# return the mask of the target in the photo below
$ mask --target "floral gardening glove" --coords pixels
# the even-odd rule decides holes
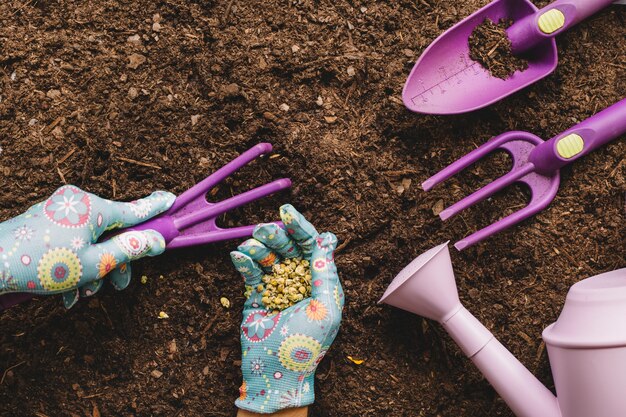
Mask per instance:
[[[136,225],[168,209],[174,202],[176,196],[167,192],[156,192],[146,198],[127,203],[109,201],[70,185],[60,188],[48,199],[31,207],[24,213],[0,224],[0,294],[16,292],[27,292],[39,294],[62,294],[66,308],[73,306],[80,296],[94,295],[102,286],[104,276],[108,275],[115,288],[121,290],[128,285],[131,275],[129,262],[144,256],[156,256],[165,250],[165,242],[161,234],[153,230],[124,232],[107,241],[96,244],[104,231]]]
[[[241,328],[243,384],[240,389],[240,396],[236,403],[239,408],[258,413],[272,413],[285,408],[306,406],[314,402],[314,372],[335,338],[339,329],[344,302],[344,297],[334,261],[334,252],[337,242],[335,235],[328,233],[318,234],[315,228],[298,212],[290,205],[284,205],[279,209],[286,231],[275,224],[261,224],[256,227],[253,236],[238,247],[238,251],[231,252],[232,261],[245,280],[248,297],[245,303]],[[264,289],[262,278],[274,264],[280,263],[283,259],[301,257],[310,263],[312,288],[311,297],[277,313],[266,309],[262,301]]]

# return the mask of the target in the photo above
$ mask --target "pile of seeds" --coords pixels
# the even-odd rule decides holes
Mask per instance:
[[[265,288],[263,292],[263,286],[259,284],[259,288],[263,293],[262,302],[268,309],[278,311],[285,309],[310,296],[311,292],[311,274],[309,261],[299,258],[294,258],[290,259],[285,259],[283,262],[273,265],[271,274],[265,275],[262,279]]]

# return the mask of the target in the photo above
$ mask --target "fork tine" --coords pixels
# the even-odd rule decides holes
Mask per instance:
[[[479,242],[532,216],[546,208],[551,202],[557,194],[560,180],[560,176],[558,174],[550,178],[550,185],[538,192],[533,189],[528,177],[522,178],[521,181],[529,185],[533,194],[530,203],[525,207],[480,230],[454,244],[455,248],[460,251]]]
[[[243,153],[206,178],[178,196],[173,206],[169,209],[168,213],[173,213],[207,192],[216,185],[235,172],[261,155],[272,151],[272,145],[269,143],[259,143]]]
[[[460,251],[485,239],[492,235],[497,233],[532,216],[542,210],[542,208],[531,205],[529,205],[516,212],[511,214],[488,226],[466,237],[454,244],[455,248]]]
[[[230,210],[256,200],[285,189],[291,187],[291,179],[283,178],[253,189],[219,202],[210,205],[204,208],[192,211],[186,215],[175,218],[174,223],[177,229],[181,230],[201,222],[208,219],[214,218]]]
[[[464,156],[449,165],[422,183],[422,188],[427,191],[476,162],[505,143],[511,140],[511,131],[494,138],[470,152]]]
[[[533,171],[534,167],[532,164],[526,164],[519,168],[511,171],[478,190],[442,211],[439,215],[442,220],[445,220],[457,214],[461,211],[487,198],[529,173]]]
[[[193,246],[221,241],[225,240],[246,238],[251,236],[256,226],[257,225],[250,225],[244,226],[224,229],[218,228],[214,230],[192,234],[182,234],[173,239],[167,246],[168,250],[178,248]],[[281,227],[285,227],[282,222],[274,222]]]

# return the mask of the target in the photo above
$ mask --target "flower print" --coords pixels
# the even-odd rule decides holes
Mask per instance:
[[[287,325],[283,325],[280,330],[280,335],[284,337],[289,333],[289,329]]]
[[[239,400],[242,401],[246,399],[247,395],[247,385],[245,381],[244,381],[240,387],[239,389],[240,397],[239,395]]]
[[[338,308],[342,309],[343,305],[343,296],[344,298],[343,292],[340,292],[338,284],[337,286],[335,286],[333,293],[335,302]]]
[[[250,364],[250,370],[254,375],[258,376],[262,375],[263,372],[265,368],[265,365],[263,361],[259,358],[255,359],[253,359]]]
[[[310,386],[309,382],[305,382],[303,385],[302,389],[303,393],[307,393],[310,392]]]
[[[281,395],[280,400],[280,404],[282,408],[290,408],[299,406],[300,402],[300,396],[298,390],[289,390]]]
[[[116,236],[112,239],[125,254],[131,259],[136,259],[150,250],[150,243],[147,235],[141,231],[130,231]]]
[[[91,208],[91,203],[88,194],[77,188],[72,186],[67,186],[60,189],[49,198],[44,205],[44,212],[48,219],[58,225],[65,227],[75,228],[83,226],[88,222]]]
[[[18,286],[16,281],[13,276],[12,276],[6,272],[2,271],[1,273],[0,271],[0,294],[16,291]]]
[[[73,238],[72,239],[70,243],[71,248],[77,251],[83,248],[85,244],[85,240],[81,237],[78,236]]]
[[[250,272],[250,269],[248,267],[244,266],[239,266],[241,267],[237,267],[238,272],[242,273],[246,273]]]
[[[289,212],[281,207],[280,211],[281,213],[281,220],[282,220],[284,224],[291,224],[294,220],[294,216]]]
[[[311,299],[305,310],[307,317],[311,320],[319,321],[324,319],[327,315],[328,311],[324,303],[315,299]]]
[[[295,372],[306,372],[314,363],[318,355],[322,350],[321,344],[313,337],[301,334],[294,334],[284,339],[281,343],[278,350],[278,359],[283,367]]]
[[[242,325],[242,331],[245,337],[251,342],[255,343],[264,340],[272,334],[279,320],[280,320],[281,313],[268,315],[268,312],[264,310],[259,310],[249,314]]]
[[[54,248],[45,253],[39,261],[37,269],[37,275],[43,288],[48,291],[63,291],[73,287],[78,283],[82,274],[82,264],[76,254],[67,248]]]
[[[110,272],[117,266],[117,262],[113,254],[109,253],[105,253],[100,256],[99,262],[97,266],[98,270],[98,278],[102,278]]]
[[[324,259],[318,258],[312,262],[313,269],[317,271],[323,271],[326,267],[326,262]]]
[[[15,239],[23,241],[28,241],[32,238],[35,230],[25,225],[14,230],[14,235]]]
[[[276,260],[276,256],[274,253],[270,252],[267,256],[259,261],[259,262],[262,266],[266,267],[270,266],[274,264]]]
[[[137,218],[143,218],[147,217],[150,213],[151,209],[151,202],[147,199],[141,199],[128,203],[128,206],[133,213]]]

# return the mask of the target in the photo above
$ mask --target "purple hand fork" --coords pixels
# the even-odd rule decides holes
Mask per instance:
[[[268,143],[260,143],[247,151],[179,196],[168,211],[140,225],[121,231],[151,229],[159,231],[164,237],[167,244],[166,249],[172,249],[205,244],[224,240],[244,238],[252,235],[255,225],[244,226],[226,229],[218,227],[216,223],[217,217],[233,209],[287,188],[291,187],[291,181],[286,178],[276,180],[270,183],[217,203],[209,203],[205,196],[212,188],[239,169],[261,155],[272,151],[272,145]]]
[[[559,169],[618,137],[626,132],[626,98],[564,132],[546,141],[530,133],[521,131],[512,131],[499,135],[442,170],[424,182],[421,187],[426,191],[466,168],[494,150],[503,150],[510,154],[513,160],[513,167],[510,172],[442,211],[439,215],[443,221],[463,210],[485,199],[514,182],[520,182],[529,186],[531,193],[531,200],[527,206],[472,234],[456,243],[455,247],[460,250],[479,242],[539,212],[548,206],[557,193],[560,179]]]
[[[272,151],[272,145],[268,143],[260,143],[245,152],[176,198],[175,202],[169,210],[150,220],[137,226],[116,231],[115,235],[125,231],[154,229],[158,231],[164,236],[166,243],[166,249],[180,248],[205,244],[224,240],[245,238],[252,235],[255,225],[244,226],[226,229],[218,227],[216,223],[217,217],[233,209],[292,186],[290,179],[285,178],[276,180],[270,183],[216,203],[209,203],[206,199],[206,194],[221,181],[261,155]],[[30,299],[35,295],[28,293],[11,293],[0,296],[0,311]],[[104,239],[112,237],[110,233]],[[282,225],[281,221],[275,223]]]

